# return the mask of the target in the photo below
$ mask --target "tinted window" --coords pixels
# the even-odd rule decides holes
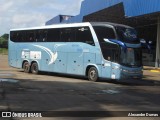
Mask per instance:
[[[98,38],[102,52],[104,59],[108,60],[109,61],[115,62],[119,62],[119,58],[120,50],[119,46],[114,44],[108,43],[104,41],[104,38],[111,39],[115,39],[115,37],[114,30],[112,28],[100,26],[95,26],[94,29]]]
[[[136,43],[134,44],[139,43],[140,43],[140,42],[137,36],[137,31],[136,30],[132,28],[120,27],[116,27],[117,35],[118,33],[118,38],[122,41],[129,43]]]
[[[16,42],[16,32],[11,31],[10,34],[10,40],[14,42]]]
[[[47,40],[47,30],[43,29],[45,30],[36,30],[35,34],[36,32],[36,36],[35,41],[38,42],[46,42]]]
[[[95,45],[94,42],[91,32],[89,28],[90,27],[78,27],[80,28],[76,28],[76,42],[83,42],[91,45]]]
[[[100,44],[102,52],[104,59],[109,60],[107,61],[117,62],[118,64],[120,55],[120,49],[118,45],[105,42]]]
[[[26,41],[24,42],[34,42],[35,40],[35,31],[33,30],[31,31],[26,31]]]
[[[59,42],[60,40],[60,29],[48,29],[47,40],[49,42]]]
[[[71,42],[75,41],[75,29],[73,28],[64,28],[62,29],[61,30],[61,42]]]
[[[25,42],[26,40],[26,32],[24,31],[21,31],[17,32],[17,41],[20,42]]]
[[[125,52],[122,48],[121,51],[121,64],[127,66],[131,66],[129,67],[134,66],[142,66],[142,54],[140,53],[142,53],[140,48],[127,48]]]
[[[16,38],[16,36],[15,32],[12,32],[11,30],[10,35],[10,40],[14,42],[15,42]]]
[[[103,41],[104,38],[111,39],[115,39],[116,38],[115,35],[114,30],[112,28],[101,26],[95,26],[94,29],[98,38],[100,42]]]
[[[94,43],[92,35],[90,30],[89,27],[75,27],[73,28],[61,28],[47,29],[33,30],[21,31],[17,31],[11,32],[11,40],[15,42],[21,42],[19,41],[26,42],[83,42],[92,45],[94,45]]]
[[[16,42],[24,42],[25,40],[25,35],[26,37],[25,31],[13,31],[12,33],[11,31],[11,36],[10,37],[11,41]]]

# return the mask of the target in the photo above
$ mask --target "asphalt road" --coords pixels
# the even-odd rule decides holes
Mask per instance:
[[[84,119],[88,120],[86,114],[88,114],[89,119],[97,120],[106,119],[116,120],[120,119],[139,119],[137,120],[146,119],[151,119],[150,117],[139,117],[141,118],[134,117],[126,118],[128,114],[129,112],[140,111],[155,111],[156,114],[160,109],[160,88],[159,79],[160,73],[150,73],[149,71],[145,71],[144,82],[141,82],[141,84],[133,83],[128,84],[124,83],[106,82],[104,79],[99,82],[91,82],[84,78],[75,77],[71,76],[55,74],[51,73],[41,73],[40,75],[26,74],[21,70],[9,67],[7,61],[7,55],[0,55],[0,107],[0,111],[37,111],[72,111],[71,116],[77,111],[81,111],[83,118],[78,116],[78,118],[75,117],[71,119]],[[114,117],[108,118],[106,115],[99,117],[95,115],[100,113],[98,111],[104,111],[112,115],[118,116],[113,118]],[[126,116],[116,115],[122,112],[119,111],[128,111]],[[151,117],[154,119],[159,120],[159,117]],[[14,119],[18,120],[21,118],[7,118],[10,119]],[[63,118],[57,117],[60,119],[64,119],[65,115],[64,114]],[[44,118],[47,119],[54,119],[52,118]]]

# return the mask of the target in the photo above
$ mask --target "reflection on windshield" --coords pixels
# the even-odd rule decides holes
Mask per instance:
[[[125,37],[129,39],[136,39],[137,37],[136,33],[134,29],[125,29],[124,34]]]
[[[132,41],[139,40],[137,38],[137,34],[136,30],[132,28],[118,27],[117,28],[117,32],[120,40],[121,39],[123,41]]]
[[[141,66],[142,65],[141,62],[142,64],[141,57],[141,49],[139,48],[127,48],[127,49],[125,52],[122,48],[121,53],[121,64],[128,66]]]

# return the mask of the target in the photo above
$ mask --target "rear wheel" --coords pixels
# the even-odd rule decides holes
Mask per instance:
[[[89,81],[94,81],[94,82],[98,80],[98,72],[96,68],[95,67],[91,67],[88,71],[88,77]]]
[[[38,74],[39,70],[38,65],[35,61],[31,66],[31,72],[34,74]]]
[[[25,73],[29,73],[30,71],[30,67],[29,62],[25,61],[27,62],[24,62],[23,67],[23,69]]]

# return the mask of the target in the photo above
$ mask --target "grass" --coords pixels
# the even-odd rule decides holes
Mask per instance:
[[[0,48],[0,54],[4,54],[2,55],[6,54],[4,55],[8,54],[8,49],[6,48]]]

